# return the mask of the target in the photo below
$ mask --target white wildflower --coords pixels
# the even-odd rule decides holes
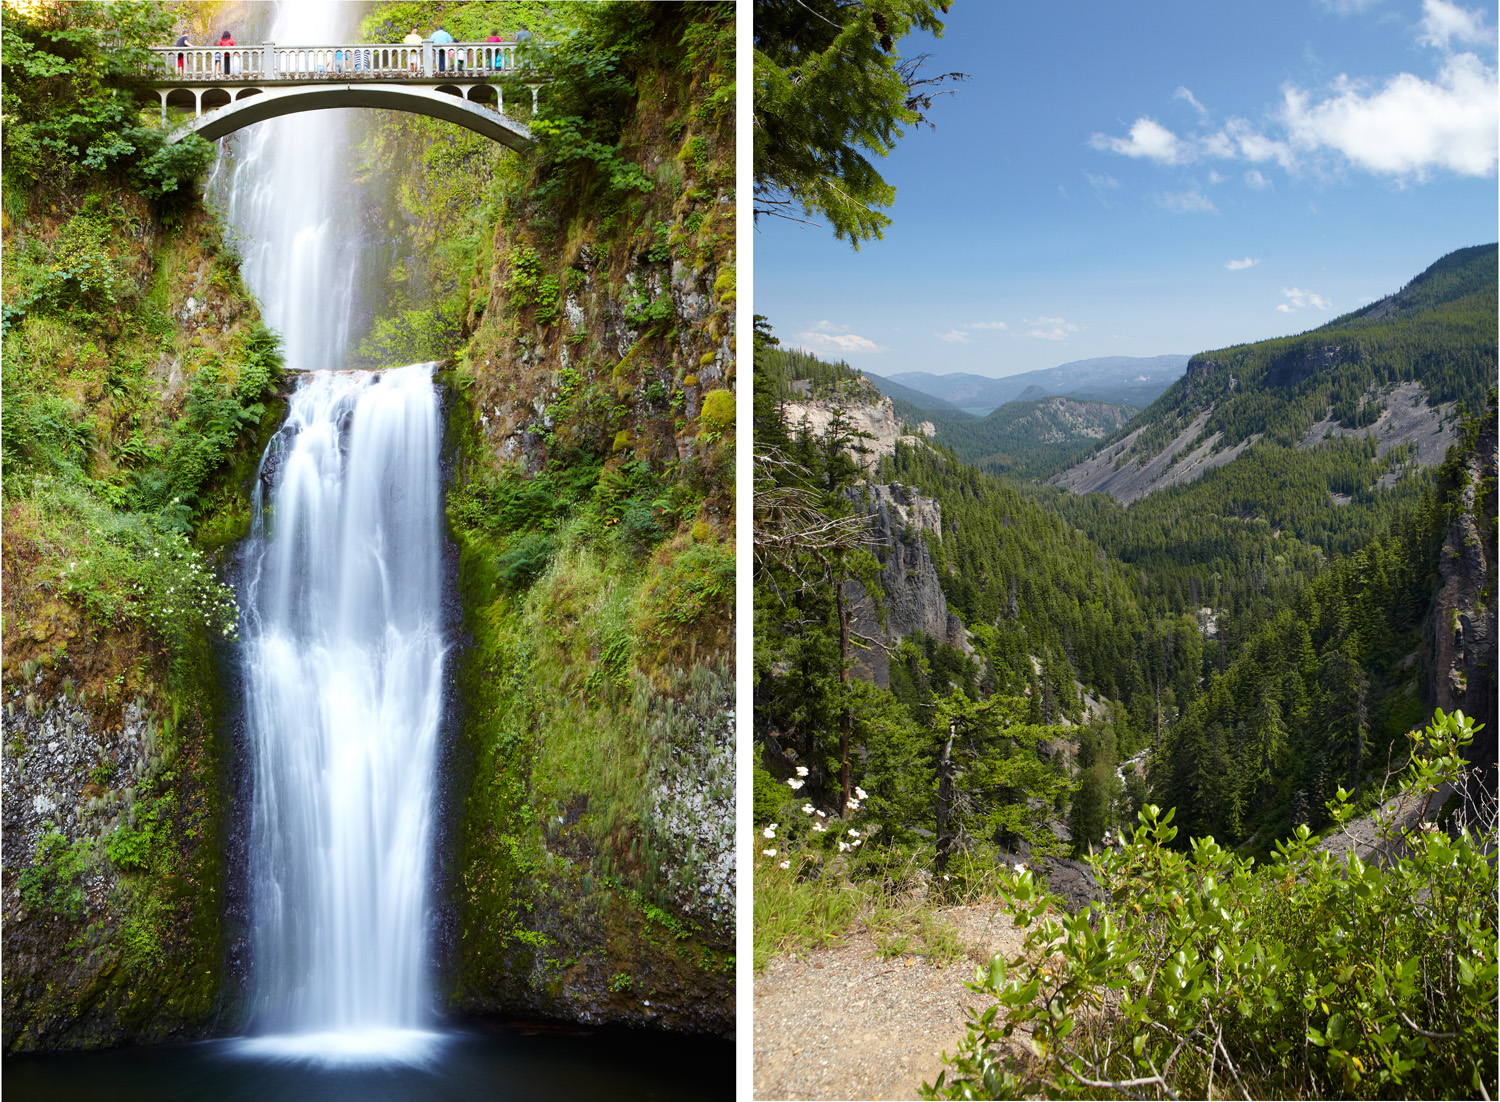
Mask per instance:
[[[827,828],[822,823],[815,820],[813,823],[813,828],[814,832],[823,833]]]
[[[778,824],[772,823],[763,830],[762,832],[765,837],[769,839],[776,836],[775,832]]]
[[[847,830],[847,834],[851,837],[857,838],[860,837],[859,831],[851,828]]]
[[[814,813],[814,807],[810,803],[803,805],[802,810],[805,814],[810,815]]]
[[[855,788],[855,794],[860,801],[865,801],[868,797],[867,793],[861,787],[857,786]]]
[[[1018,862],[1014,864],[1014,871],[1018,874],[1024,872],[1026,867],[1024,863]]]
[[[764,855],[771,857],[776,857],[778,850],[774,848],[768,848],[763,850]]]
[[[786,782],[794,791],[799,789],[806,783],[800,779],[793,778],[786,781]]]
[[[783,869],[788,869],[790,864],[789,860],[784,860],[779,863],[779,867]]]
[[[809,774],[809,770],[808,767],[802,766],[798,766],[796,768],[797,776],[806,778]]]
[[[846,851],[850,848],[848,844],[842,841],[839,841],[838,845],[840,852]]]
[[[825,818],[826,814],[820,810],[818,810],[814,813],[820,818]]]

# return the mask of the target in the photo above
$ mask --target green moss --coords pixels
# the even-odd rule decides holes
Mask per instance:
[[[714,290],[720,302],[726,305],[731,304],[735,301],[736,293],[736,268],[731,265],[724,265],[720,270],[714,284]]]
[[[726,389],[717,389],[704,394],[700,415],[701,422],[709,431],[721,434],[732,431],[735,425],[736,404],[734,391]]]

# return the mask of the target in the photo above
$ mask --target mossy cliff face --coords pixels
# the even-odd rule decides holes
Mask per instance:
[[[470,292],[469,337],[445,378],[451,391],[449,531],[459,551],[459,582],[467,644],[456,656],[462,719],[453,900],[456,924],[445,984],[453,1008],[718,1033],[733,1030],[733,669],[734,228],[731,9],[724,5],[623,6],[644,13],[622,65],[632,84],[615,154],[637,182],[625,195],[602,187],[596,175],[548,161],[547,148],[514,166],[508,216],[495,220]],[[561,172],[568,186],[547,186]]]
[[[224,548],[248,528],[248,489],[263,442],[280,416],[278,357],[212,217],[195,204],[176,211],[169,226],[137,193],[96,182],[64,190],[6,195],[5,482],[3,554],[3,787],[4,1049],[11,1052],[197,1037],[227,1024],[235,983],[226,981],[227,738],[217,643],[235,615],[222,581]]]

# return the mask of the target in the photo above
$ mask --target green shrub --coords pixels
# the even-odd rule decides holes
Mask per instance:
[[[1051,915],[1053,901],[1023,872],[1007,888],[1017,925],[1026,931],[1024,950],[1009,961],[997,954],[970,987],[996,1000],[989,1008],[969,1011],[969,1035],[927,1096],[948,1098],[1097,1097],[1101,1092],[1212,1098],[1214,1090],[1249,1097],[1472,1097],[1496,1091],[1497,983],[1496,890],[1493,825],[1481,839],[1462,829],[1454,838],[1428,822],[1406,837],[1401,856],[1384,865],[1318,851],[1304,824],[1265,869],[1230,854],[1209,837],[1194,840],[1189,854],[1172,850],[1172,813],[1147,806],[1132,841],[1094,862],[1114,904],[1060,919]],[[1429,803],[1448,783],[1462,783],[1461,748],[1472,738],[1472,721],[1438,711],[1425,732],[1415,732],[1406,790]],[[1352,815],[1348,795],[1341,788],[1329,811],[1340,826]]]
[[[89,617],[100,624],[133,619],[175,650],[204,630],[233,638],[238,615],[232,589],[214,579],[201,554],[161,516],[116,512],[82,484],[49,476],[36,481],[33,494],[44,542],[68,557],[56,561],[58,591],[79,600]]]
[[[533,532],[522,535],[498,560],[498,573],[502,584],[512,593],[520,592],[531,585],[546,569],[552,558],[556,544],[552,536],[540,533]]]
[[[36,842],[33,863],[22,871],[17,880],[17,888],[27,909],[38,912],[50,912],[73,921],[81,919],[85,914],[86,900],[79,878],[92,866],[92,855],[86,846],[70,844],[50,821],[42,823],[43,833]]]

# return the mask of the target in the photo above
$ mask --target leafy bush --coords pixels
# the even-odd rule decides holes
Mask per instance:
[[[532,532],[521,536],[498,560],[498,572],[502,584],[513,593],[522,591],[544,572],[551,560],[555,547],[555,540],[549,535]]]
[[[33,863],[22,871],[17,880],[17,886],[23,902],[29,910],[51,912],[74,921],[83,918],[87,901],[79,880],[92,864],[91,855],[86,847],[71,845],[50,821],[42,823],[43,833],[36,843]]]
[[[160,468],[138,475],[135,498],[139,508],[163,512],[170,521],[186,531],[192,507],[209,478],[231,452],[243,434],[255,430],[265,410],[264,400],[271,396],[285,369],[276,335],[259,322],[246,341],[246,355],[234,382],[224,378],[220,365],[211,362],[198,370],[191,383],[183,416],[174,424],[168,449]]]
[[[1389,864],[1367,864],[1351,851],[1341,859],[1318,850],[1304,825],[1265,869],[1233,856],[1208,837],[1196,839],[1189,855],[1170,850],[1172,813],[1145,807],[1133,841],[1094,863],[1114,903],[1064,919],[1051,917],[1052,901],[1025,872],[1007,886],[1017,924],[1027,931],[1023,952],[1009,961],[997,954],[970,986],[996,1003],[969,1013],[969,1035],[927,1095],[947,1098],[1094,1097],[1103,1092],[1213,1098],[1215,1090],[1250,1097],[1471,1097],[1496,1090],[1497,1004],[1496,877],[1492,820],[1483,838],[1461,829],[1452,837],[1428,821],[1404,837]],[[1425,732],[1416,732],[1406,791],[1426,801],[1461,778],[1473,722],[1439,710]],[[1351,816],[1348,794],[1342,790],[1329,809],[1340,826]]]
[[[193,635],[207,630],[232,638],[239,614],[230,588],[214,579],[201,554],[160,516],[116,512],[80,483],[49,477],[36,481],[33,500],[41,520],[40,540],[56,554],[48,556],[58,567],[57,589],[79,600],[90,617],[101,624],[133,619],[175,649]]]
[[[25,186],[44,181],[64,186],[80,174],[124,170],[144,194],[159,201],[180,198],[213,159],[213,144],[195,137],[169,147],[160,130],[143,122],[138,96],[146,87],[138,71],[155,60],[146,49],[167,39],[174,16],[158,3],[106,3],[84,0],[68,4],[6,5],[0,69],[3,80],[6,171]]]

